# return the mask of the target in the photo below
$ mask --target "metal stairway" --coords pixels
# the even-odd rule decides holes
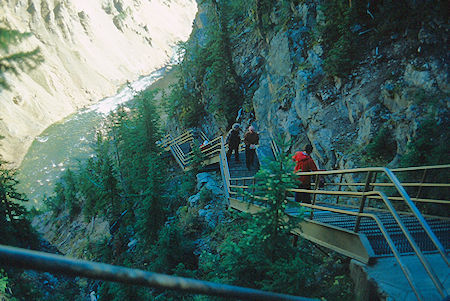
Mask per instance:
[[[448,252],[450,248],[450,234],[449,201],[433,198],[427,198],[422,191],[428,189],[443,189],[449,192],[450,184],[425,182],[425,173],[449,171],[450,165],[438,166],[407,168],[390,170],[386,168],[364,168],[347,170],[311,172],[306,174],[317,176],[311,190],[293,189],[292,192],[303,192],[312,194],[313,204],[300,204],[304,219],[292,232],[318,244],[367,264],[372,264],[379,258],[394,257],[418,300],[439,300],[448,295],[450,284],[450,272],[436,275],[435,267],[431,267],[425,254],[439,253],[444,270],[449,268]],[[212,140],[207,149],[202,149],[207,164],[219,163],[226,193],[231,207],[237,210],[254,213],[265,209],[258,204],[247,202],[242,195],[242,190],[250,190],[255,181],[256,167],[249,172],[245,166],[244,152],[240,151],[240,163],[235,162],[233,154],[229,163],[226,157],[226,148],[221,137]],[[184,153],[182,149],[189,150],[185,143],[195,141],[187,138],[190,134],[183,134],[181,138],[168,138],[160,144],[172,152],[183,169],[188,169],[191,153]],[[414,281],[413,273],[419,270],[420,265],[420,273],[429,276],[429,282],[436,288],[432,294],[424,293],[420,285]],[[417,208],[416,204],[440,206],[444,216],[424,216]],[[415,183],[400,183],[396,175],[406,173],[423,172],[422,181]],[[289,207],[286,211],[287,217],[299,215],[298,205]],[[327,177],[325,189],[319,189],[318,176]],[[405,189],[415,189],[416,198],[410,198]],[[409,263],[411,254],[417,263],[414,267]],[[278,151],[276,144],[272,143],[272,148],[276,157]],[[365,181],[357,180],[365,177]]]

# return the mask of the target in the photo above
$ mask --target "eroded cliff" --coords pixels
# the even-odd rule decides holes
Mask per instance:
[[[321,168],[351,168],[356,166],[377,165],[390,166],[447,163],[449,115],[448,53],[447,48],[449,26],[440,8],[445,3],[441,1],[422,2],[406,0],[397,2],[355,4],[332,1],[283,1],[275,4],[269,1],[243,2],[238,4],[204,6],[201,20],[210,28],[217,22],[228,25],[226,35],[232,54],[231,68],[235,70],[243,96],[242,102],[244,114],[240,116],[245,124],[253,120],[264,141],[268,141],[282,134],[293,141],[291,151],[300,150],[307,142],[314,145],[313,157],[318,161]],[[218,97],[208,81],[215,64],[206,66],[203,77],[187,76],[185,92],[193,95],[200,89],[203,104],[209,114],[207,118],[199,122],[211,136],[226,132],[227,123],[223,122],[224,114],[212,106],[212,100]],[[190,43],[194,53],[190,59],[198,61],[197,65],[208,64],[195,56],[214,38],[199,25]]]
[[[0,145],[0,153],[4,159],[18,165],[34,138],[48,126],[73,112],[78,108],[100,100],[115,93],[120,85],[156,70],[169,62],[173,54],[173,48],[178,41],[187,39],[191,31],[191,27],[197,8],[195,0],[162,1],[118,0],[75,1],[67,0],[60,1],[46,0],[9,0],[1,2],[0,13],[2,26],[25,32],[32,32],[33,36],[24,41],[17,50],[29,50],[39,46],[45,59],[44,63],[31,72],[24,72],[17,76],[7,74],[7,79],[12,87],[11,91],[3,90],[0,94],[0,135],[5,136]]]

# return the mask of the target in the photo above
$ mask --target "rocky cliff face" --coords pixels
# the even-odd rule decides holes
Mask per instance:
[[[292,9],[299,21],[281,29],[270,32],[263,39],[256,31],[245,28],[235,33],[234,58],[235,66],[252,101],[255,113],[257,126],[263,137],[275,137],[281,133],[294,140],[293,150],[301,149],[308,141],[314,145],[313,157],[318,160],[321,168],[350,168],[367,164],[363,159],[367,145],[383,130],[392,142],[392,154],[386,157],[385,164],[397,165],[401,155],[405,153],[406,145],[414,136],[422,121],[429,118],[438,125],[448,124],[448,116],[450,87],[448,83],[448,59],[432,48],[446,47],[439,43],[438,34],[447,35],[448,27],[439,23],[423,26],[415,36],[407,32],[396,33],[364,56],[347,78],[330,77],[324,72],[323,63],[326,56],[320,38],[312,42],[310,33],[314,33],[324,18],[319,8],[320,1],[305,1]],[[273,23],[281,23],[275,11],[271,16]]]
[[[7,75],[8,82],[12,85],[12,91],[0,91],[0,135],[5,136],[0,145],[0,154],[7,160],[16,164],[20,162],[35,136],[51,124],[61,119],[81,107],[113,94],[121,84],[135,79],[139,76],[147,74],[168,63],[173,53],[172,48],[178,41],[187,39],[191,31],[191,27],[197,8],[195,0],[155,1],[131,0],[110,0],[80,1],[64,0],[60,1],[48,0],[7,0],[1,2],[0,13],[2,26],[26,32],[32,32],[33,36],[20,44],[19,50],[30,50],[36,47],[41,49],[45,62],[33,71],[15,76]]]

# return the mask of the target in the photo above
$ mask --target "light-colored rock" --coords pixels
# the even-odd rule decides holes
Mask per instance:
[[[201,173],[197,174],[197,188],[198,192],[190,197],[189,196],[188,202],[189,206],[193,207],[198,209],[198,215],[203,219],[205,223],[209,228],[213,228],[225,218],[225,210],[227,206],[227,202],[225,199],[225,195],[222,187],[218,183],[219,175],[214,176],[213,174],[206,172]],[[200,202],[201,195],[203,190],[207,190],[211,192],[211,199],[205,204],[202,202]]]
[[[223,197],[224,195],[223,189],[220,187],[210,173],[205,172],[197,174],[197,190],[199,190],[206,189],[211,191],[214,197]]]
[[[417,70],[412,64],[408,64],[405,69],[403,77],[405,81],[406,84],[412,86],[419,87],[428,91],[432,89],[434,82],[433,78],[431,76],[430,72],[427,70]]]
[[[53,217],[51,212],[41,214],[35,217],[32,222],[33,227],[47,240],[61,252],[69,257],[84,258],[85,253],[89,243],[99,243],[110,237],[109,224],[104,218],[94,217],[88,222],[84,221],[84,216],[80,215],[71,221],[67,211],[63,211],[57,218]]]
[[[72,113],[79,108],[114,94],[119,86],[128,80],[134,80],[163,66],[169,62],[173,53],[172,48],[178,41],[187,39],[191,31],[191,27],[197,8],[194,0],[156,1],[137,1],[129,0],[115,1],[121,5],[114,5],[112,0],[97,0],[39,1],[35,0],[25,1],[5,0],[0,7],[0,14],[3,23],[14,29],[24,32],[30,32],[34,35],[10,50],[15,51],[31,50],[39,46],[45,59],[44,63],[31,72],[23,72],[16,76],[7,73],[7,79],[12,87],[11,91],[0,91],[0,135],[5,136],[0,145],[0,154],[7,160],[18,165],[35,136],[39,135],[46,127]]]
[[[267,57],[267,69],[269,73],[275,75],[280,76],[284,76],[290,73],[291,64],[289,48],[288,39],[286,33],[281,31],[271,40],[270,45],[269,53]]]

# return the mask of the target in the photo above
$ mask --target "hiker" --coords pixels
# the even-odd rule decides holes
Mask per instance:
[[[241,131],[240,126],[238,123],[234,123],[236,124],[233,124],[232,128],[228,133],[226,137],[226,142],[228,145],[227,158],[229,161],[233,151],[234,150],[235,155],[235,159],[238,163],[240,161],[239,158],[239,146],[241,141],[240,134]]]
[[[206,148],[208,146],[209,142],[208,140],[204,140],[202,144],[200,146],[201,151],[202,150]]]
[[[304,151],[300,151],[296,152],[292,158],[296,163],[295,170],[294,168],[294,173],[301,171],[317,171],[317,167],[312,158],[311,159],[311,155],[313,148],[311,144],[307,144]],[[295,192],[295,202],[311,203],[311,195],[307,193],[303,192]],[[299,189],[311,189],[311,176],[306,175],[302,175],[299,179],[300,182]]]
[[[247,131],[244,136],[245,151],[246,159],[246,165],[248,170],[250,170],[250,166],[254,165],[253,164],[256,152],[256,147],[259,143],[259,135],[255,130],[254,126],[249,126],[248,130]]]

